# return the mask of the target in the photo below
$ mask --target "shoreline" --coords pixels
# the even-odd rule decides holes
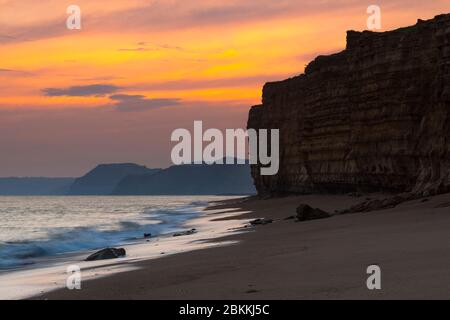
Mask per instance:
[[[237,221],[229,218],[238,214],[227,210],[221,210],[205,211],[208,206],[199,212],[197,217],[187,221],[183,225],[183,230],[198,229],[195,234],[174,237],[175,232],[164,234],[149,238],[137,239],[119,246],[126,249],[127,255],[122,258],[88,262],[83,260],[97,250],[86,250],[39,259],[36,264],[21,268],[1,270],[0,275],[0,299],[28,299],[38,295],[47,293],[57,290],[66,290],[67,267],[75,265],[80,267],[83,281],[89,281],[140,268],[136,264],[142,261],[152,260],[174,255],[184,252],[232,244],[232,242],[222,241],[214,241],[238,229]],[[222,223],[211,224],[211,220],[217,217],[224,218]]]
[[[228,210],[238,215],[234,217],[215,217],[214,221],[248,221],[258,218],[275,219],[273,224],[252,228],[252,232],[228,235],[215,241],[231,241],[238,244],[181,253],[159,259],[136,262],[137,269],[89,281],[83,282],[82,290],[72,291],[62,289],[33,297],[33,299],[152,299],[159,300],[204,299],[208,300],[223,299],[255,300],[276,299],[426,299],[447,298],[450,291],[450,265],[448,233],[450,226],[450,194],[437,196],[403,203],[394,208],[364,213],[334,216],[328,219],[300,223],[285,219],[295,213],[295,208],[303,202],[330,212],[359,203],[362,199],[346,196],[313,195],[264,200],[250,200],[234,205],[230,203],[209,207],[214,210]],[[382,290],[370,291],[366,286],[368,265],[378,264],[382,271]]]

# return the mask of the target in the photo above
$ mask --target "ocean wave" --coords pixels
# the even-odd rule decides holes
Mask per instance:
[[[184,223],[198,215],[201,209],[200,203],[195,202],[185,206],[172,208],[146,208],[143,213],[146,217],[141,222],[131,221],[120,221],[114,230],[108,230],[103,226],[96,226],[82,227],[70,229],[61,228],[48,230],[48,236],[43,239],[6,242],[0,243],[0,269],[9,269],[27,265],[33,264],[37,258],[41,258],[87,250],[95,250],[127,243],[133,240],[142,239],[145,233],[149,233],[156,236],[181,230]]]

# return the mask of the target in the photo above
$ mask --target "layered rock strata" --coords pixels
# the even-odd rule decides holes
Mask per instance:
[[[262,104],[251,109],[248,122],[248,128],[280,129],[280,170],[276,176],[261,176],[258,164],[252,167],[252,173],[259,195],[273,195],[291,193],[336,192],[348,192],[356,190],[386,190],[398,192],[409,192],[419,195],[450,192],[450,13],[427,21],[419,20],[416,25],[382,33],[348,31],[347,36],[347,48],[342,52],[327,56],[319,56],[306,67],[304,74],[284,81],[268,83],[264,86]]]

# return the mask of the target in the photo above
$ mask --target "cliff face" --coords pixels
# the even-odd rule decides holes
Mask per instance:
[[[305,193],[314,192],[345,192],[355,190],[388,190],[413,193],[419,195],[450,192],[450,14],[445,14],[428,21],[420,21],[414,26],[381,33],[348,31],[346,50],[330,56],[319,56],[307,66],[304,74],[284,81],[266,84],[263,90],[263,104],[250,109],[248,128],[280,129],[280,172],[275,176],[260,176],[258,166],[252,166],[252,174],[259,194]]]

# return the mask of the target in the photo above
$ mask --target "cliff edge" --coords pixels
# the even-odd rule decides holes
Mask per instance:
[[[385,190],[425,195],[450,192],[450,14],[444,14],[427,21],[419,20],[416,25],[382,33],[347,31],[347,48],[342,52],[327,56],[319,56],[306,67],[304,74],[284,81],[268,83],[264,86],[262,104],[251,109],[248,122],[248,128],[280,129],[280,172],[274,176],[259,176],[259,165],[252,166],[252,175],[260,195],[271,195],[293,193],[369,191]]]

